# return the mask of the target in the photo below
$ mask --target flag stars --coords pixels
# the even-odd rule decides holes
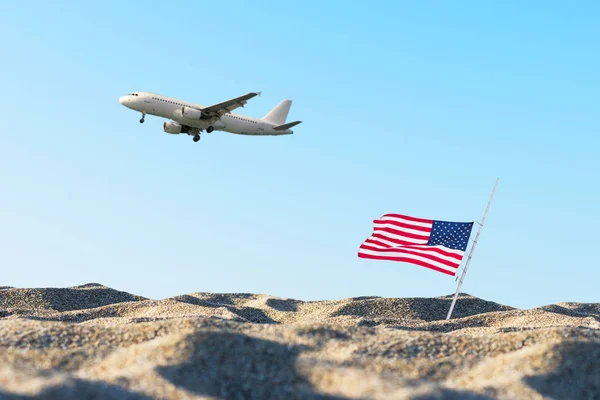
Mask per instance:
[[[467,246],[470,235],[472,229],[473,223],[459,223],[453,222],[433,221],[432,231],[427,245],[439,245],[453,249],[465,251]]]

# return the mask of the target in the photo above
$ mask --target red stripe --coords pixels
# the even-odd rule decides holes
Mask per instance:
[[[386,248],[384,249],[373,246],[366,243],[363,243],[360,248],[375,251],[387,253],[397,253],[408,254],[430,259],[434,261],[439,262],[454,268],[458,267],[462,261],[462,257],[459,259],[454,259],[457,261],[452,261],[441,258],[436,254],[433,254],[420,251],[422,249],[418,249],[402,247]]]
[[[403,257],[374,256],[374,255],[363,254],[359,252],[358,257],[362,258],[371,259],[393,261],[397,261],[410,263],[414,264],[434,270],[448,275],[455,276],[456,272],[447,271],[438,267],[421,261]]]
[[[376,227],[375,229],[374,227],[374,232],[382,231],[393,234],[401,236],[408,238],[417,239],[425,241],[425,242],[429,240],[430,235],[419,235],[402,231],[397,230],[390,228],[382,228]]]
[[[405,228],[422,231],[427,233],[431,232],[432,227],[425,227],[414,225],[413,225],[392,220],[386,220],[381,219],[377,220],[374,220],[374,223],[380,223],[393,224],[393,225]]]
[[[458,260],[462,260],[463,256],[453,253],[444,251],[443,249],[422,245],[418,245],[413,244],[405,247],[414,250],[437,253],[442,255],[454,258]],[[375,240],[371,237],[364,242],[374,243],[381,245],[387,248],[392,248],[392,246],[377,240]]]
[[[408,216],[399,214],[386,214],[382,217],[385,217],[390,216],[388,217],[402,218],[411,221],[425,223],[433,224],[433,220],[418,218]]]
[[[385,246],[385,248],[391,248],[394,246],[391,246],[376,239],[373,239],[373,237],[371,237],[367,239],[366,240],[363,244],[371,243],[376,244],[383,246]]]
[[[406,246],[415,245],[415,243],[392,238],[382,235],[375,233],[370,237],[372,237],[380,239],[389,241],[395,243],[399,245],[404,245]]]
[[[408,254],[417,256],[429,259],[443,264],[453,268],[458,268],[460,265],[460,261],[454,262],[439,258],[435,255],[423,253],[418,251],[405,249],[406,248],[391,248],[383,249],[363,244],[360,248],[373,251],[388,253],[397,253]]]
[[[445,251],[442,249],[431,247],[430,246],[421,248],[422,247],[418,247],[419,245],[412,247],[412,249],[422,251],[434,252],[437,253],[460,260],[462,261],[464,253],[461,255],[454,253]]]

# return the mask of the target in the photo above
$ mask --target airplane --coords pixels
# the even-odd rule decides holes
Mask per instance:
[[[285,123],[291,106],[292,100],[284,100],[263,117],[259,119],[232,113],[235,108],[244,107],[248,100],[261,94],[260,92],[253,92],[208,107],[148,92],[133,92],[118,99],[121,104],[131,109],[143,113],[139,123],[144,123],[146,114],[162,117],[171,120],[163,123],[163,130],[170,134],[187,134],[193,137],[193,142],[199,142],[202,130],[210,133],[216,130],[244,135],[267,136],[275,136],[293,134],[291,128],[301,123],[301,121]]]

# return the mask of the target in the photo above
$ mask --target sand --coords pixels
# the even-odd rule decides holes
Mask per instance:
[[[96,284],[88,284],[76,287],[39,289],[0,288],[0,398],[133,399],[196,399],[600,399],[600,304],[562,303],[523,311],[461,293],[452,321],[444,321],[451,298],[391,298],[365,297],[331,301],[307,302],[264,295],[193,293],[162,300],[151,300]]]

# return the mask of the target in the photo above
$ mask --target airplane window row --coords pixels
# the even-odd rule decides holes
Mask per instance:
[[[228,117],[233,118],[246,121],[246,122],[250,122],[256,124],[257,122],[235,116],[231,115]]]
[[[160,101],[165,102],[172,104],[180,105],[181,106],[185,106],[184,104],[175,102],[173,101],[166,100],[154,97],[152,97],[152,99]]]

